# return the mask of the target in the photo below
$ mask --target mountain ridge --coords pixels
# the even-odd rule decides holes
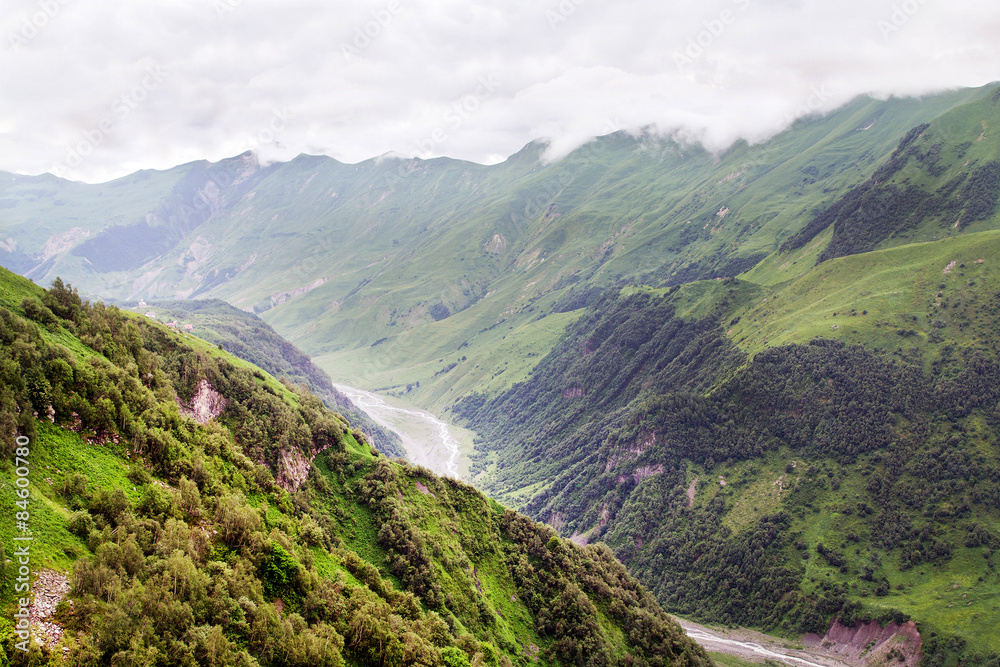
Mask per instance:
[[[198,161],[164,172],[147,172],[102,186],[63,184],[43,198],[19,181],[0,192],[0,230],[7,246],[0,260],[43,283],[58,274],[96,296],[122,298],[223,298],[241,309],[251,308],[340,380],[370,388],[421,383],[415,398],[441,410],[455,402],[435,360],[468,344],[462,355],[478,361],[454,370],[474,384],[513,377],[489,352],[505,340],[492,327],[502,320],[515,329],[536,330],[524,342],[545,351],[560,318],[536,327],[533,323],[576,288],[607,287],[621,281],[663,285],[733,275],[750,269],[805,223],[802,218],[871,173],[909,127],[990,92],[986,87],[918,99],[856,100],[825,117],[803,120],[762,146],[737,144],[717,156],[650,135],[608,135],[551,164],[540,161],[545,145],[535,141],[495,166],[449,160],[375,159],[347,165],[326,157],[300,156],[290,162],[251,167],[246,156],[211,165]],[[133,267],[138,258],[154,257],[146,266]]]

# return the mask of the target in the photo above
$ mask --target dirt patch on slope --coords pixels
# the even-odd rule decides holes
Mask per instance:
[[[845,626],[835,619],[823,637],[813,634],[807,635],[802,639],[805,645],[820,648],[837,655],[850,664],[864,667],[885,664],[892,664],[901,667],[914,667],[921,661],[921,636],[913,621],[908,621],[902,625],[892,622],[884,628],[875,622],[860,623],[852,627]]]

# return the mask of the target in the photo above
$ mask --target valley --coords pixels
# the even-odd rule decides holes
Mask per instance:
[[[411,463],[429,468],[436,474],[461,479],[466,477],[468,470],[467,452],[471,449],[472,435],[469,431],[444,422],[426,411],[397,399],[390,399],[375,393],[342,385],[333,385],[376,422],[398,434],[406,453],[406,457]]]
[[[790,647],[776,638],[758,634],[752,635],[744,631],[724,632],[709,629],[693,622],[679,620],[686,633],[709,651],[739,657],[751,663],[758,663],[769,660],[779,664],[803,667],[847,667],[847,663],[825,656]]]
[[[7,308],[25,336],[67,349],[40,347],[44,371],[6,402],[9,425],[28,429],[51,402],[57,418],[33,427],[57,441],[55,424],[83,414],[93,437],[143,433],[169,486],[194,477],[215,456],[229,486],[199,491],[217,498],[239,487],[283,550],[308,570],[346,571],[393,605],[405,604],[382,588],[408,591],[421,602],[407,618],[426,630],[430,611],[447,619],[452,643],[473,632],[466,654],[519,656],[532,645],[559,663],[583,644],[554,639],[574,622],[589,633],[578,641],[619,654],[635,643],[638,604],[657,620],[662,609],[702,623],[861,646],[859,655],[823,657],[821,651],[777,659],[943,666],[1000,664],[1000,185],[1000,88],[995,85],[912,98],[859,98],[824,116],[806,117],[762,144],[737,143],[719,154],[654,132],[610,134],[552,162],[537,141],[496,165],[386,157],[350,165],[314,155],[262,166],[253,154],[147,172],[92,186],[42,176],[0,178],[0,263],[53,290],[6,278]],[[251,426],[241,426],[236,412],[220,418],[247,461],[174,415],[203,377],[234,390]],[[85,375],[56,364],[52,355],[111,362],[127,375],[160,359],[148,389],[156,399],[93,395],[99,409],[77,396]],[[111,552],[88,533],[55,563]],[[712,648],[734,641],[742,660],[756,650],[740,637],[711,638],[695,626],[689,633]],[[861,639],[885,632],[898,638],[876,656]],[[488,521],[499,551],[473,537],[481,513]],[[706,665],[702,652],[678,642],[676,656]],[[93,504],[97,534],[115,518]],[[654,620],[664,642],[676,641],[675,626]],[[157,520],[147,487],[139,515]],[[76,303],[58,275],[94,302]],[[665,644],[634,649],[654,662]],[[380,579],[352,561],[345,550],[374,565]],[[317,549],[315,523],[336,557]],[[18,365],[34,363],[11,340]],[[268,424],[265,404],[286,417]]]

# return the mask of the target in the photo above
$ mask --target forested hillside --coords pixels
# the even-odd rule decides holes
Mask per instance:
[[[926,664],[955,664],[963,650],[967,664],[981,664],[995,651],[1000,583],[994,552],[1000,545],[1000,458],[996,433],[1000,422],[1000,369],[994,340],[956,346],[940,335],[921,350],[904,341],[927,335],[914,329],[891,329],[896,349],[870,349],[836,340],[839,325],[825,337],[763,350],[750,357],[727,337],[739,316],[769,297],[781,303],[782,294],[732,280],[705,286],[607,296],[578,321],[527,381],[502,394],[471,396],[458,407],[480,435],[477,484],[579,541],[605,541],[671,611],[718,623],[748,625],[792,633],[824,632],[834,616],[849,625],[855,620],[915,619],[923,634]],[[990,320],[995,333],[998,298],[991,279],[970,303],[947,315],[961,322],[970,312]],[[843,316],[883,320],[891,314],[858,311]],[[976,281],[945,275],[949,288]]]
[[[1000,150],[996,141],[985,141],[988,128],[1000,121],[1000,94],[1000,89],[973,104],[962,106],[935,120],[912,128],[902,139],[888,160],[878,168],[868,181],[853,188],[842,198],[814,217],[808,225],[782,245],[781,251],[800,249],[829,226],[833,226],[832,239],[819,256],[818,261],[873,250],[894,239],[895,243],[936,238],[953,230],[978,231],[989,227],[988,222],[995,216],[1000,195]]]
[[[1000,439],[1000,273],[1000,91],[995,85],[916,98],[858,99],[825,116],[805,118],[758,146],[738,143],[717,155],[673,137],[616,131],[552,162],[537,141],[498,165],[388,157],[350,165],[316,155],[262,167],[251,153],[215,164],[200,162],[89,186],[47,177],[0,177],[0,260],[39,280],[65,271],[89,293],[131,299],[216,297],[232,305],[172,302],[170,316],[197,322],[207,342],[102,305],[88,305],[60,281],[47,293],[5,274],[3,429],[44,443],[52,483],[33,480],[58,546],[44,556],[76,577],[75,605],[59,612],[79,664],[122,659],[282,662],[263,647],[325,646],[349,664],[554,662],[607,664],[703,660],[601,545],[607,544],[666,609],[707,621],[768,629],[791,636],[825,631],[833,620],[916,621],[926,665],[995,664],[1000,647]],[[297,383],[325,392],[328,380],[260,321],[235,309],[251,309],[343,383],[391,392],[476,430],[475,485],[551,528],[532,524],[459,484],[375,454],[363,436]],[[168,578],[181,599],[175,636],[153,621],[116,635],[108,618],[145,618],[147,588],[160,598]],[[182,573],[232,572],[228,606],[213,608],[217,595],[180,579]],[[128,637],[154,637],[155,655],[141,655]],[[219,346],[291,380],[282,384]],[[190,530],[180,542],[159,543],[182,524]]]
[[[30,577],[36,587],[67,573],[72,589],[43,625],[36,621],[31,653],[22,652],[12,619],[16,599],[12,564],[4,565],[0,651],[4,664],[25,665],[509,665],[513,664],[710,665],[709,661],[604,547],[580,547],[558,538],[553,530],[497,505],[467,485],[377,454],[358,432],[304,389],[279,383],[265,373],[197,339],[111,307],[83,302],[74,289],[58,281],[49,292],[0,270],[0,431],[5,479],[14,479],[15,456],[28,460],[28,491],[19,507],[11,493],[0,499],[6,517],[23,512],[20,525],[4,520],[0,532],[5,549],[16,535],[31,535]]]
[[[150,306],[134,309],[138,312],[153,312],[163,322],[175,321],[181,326],[191,325],[191,333],[212,343],[236,356],[257,366],[277,378],[287,380],[293,384],[304,384],[329,407],[339,412],[356,428],[364,432],[379,451],[390,456],[406,457],[398,435],[375,422],[333,386],[328,374],[314,364],[307,355],[276,333],[268,324],[252,313],[240,310],[220,299],[157,302]]]

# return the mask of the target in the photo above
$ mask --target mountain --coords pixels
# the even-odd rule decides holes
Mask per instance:
[[[153,312],[160,320],[183,328],[232,354],[261,368],[277,378],[296,384],[303,384],[329,407],[346,417],[353,426],[360,429],[380,452],[389,456],[406,457],[398,434],[376,423],[347,397],[333,386],[329,376],[314,364],[308,356],[280,336],[256,315],[235,308],[224,301],[214,300],[163,301],[131,309],[144,313]]]
[[[826,230],[831,230],[831,238],[819,255],[817,261],[918,241],[933,240],[957,231],[968,232],[991,229],[997,205],[997,193],[1000,188],[1000,145],[987,134],[991,125],[1000,122],[1000,88],[974,103],[963,105],[930,122],[912,128],[902,139],[890,158],[865,182],[856,186],[816,216],[801,230],[781,245],[783,253],[802,248]]]
[[[83,302],[75,290],[58,281],[49,292],[0,269],[0,415],[6,479],[26,479],[25,495],[3,494],[0,505],[20,523],[2,522],[2,543],[31,575],[22,575],[4,558],[0,654],[6,664],[386,665],[638,664],[711,665],[708,656],[682,632],[604,547],[580,547],[558,537],[553,530],[503,508],[468,485],[378,455],[360,433],[304,389],[280,383],[261,370],[201,340],[109,306]],[[30,642],[18,616],[24,610],[38,643]],[[16,583],[28,580],[36,600],[31,603]]]
[[[788,282],[767,286],[736,279],[693,283],[673,288],[612,290],[584,313],[526,380],[506,391],[474,394],[460,401],[457,411],[480,436],[474,471],[479,487],[580,542],[599,540],[609,545],[669,610],[721,623],[748,625],[795,634],[826,631],[832,619],[914,620],[921,633],[926,664],[985,664],[1000,649],[995,604],[1000,588],[994,552],[1000,544],[998,425],[1000,421],[1000,283],[993,265],[1000,256],[1000,229],[826,260]]]
[[[217,298],[254,311],[340,381],[399,394],[469,425],[479,436],[472,466],[476,486],[577,543],[606,543],[666,609],[699,619],[840,643],[846,634],[894,638],[865,659],[932,665],[997,664],[1000,516],[998,280],[992,264],[1000,257],[999,92],[995,85],[914,99],[858,100],[826,116],[804,119],[762,145],[736,145],[722,155],[653,135],[609,134],[552,163],[536,143],[498,165],[386,158],[350,165],[310,155],[262,168],[249,154],[217,165],[197,163],[97,187],[12,176],[0,196],[7,262],[21,261],[37,280],[64,274],[90,293],[126,298]],[[139,267],[105,238],[104,202],[146,214],[129,222],[156,242]],[[60,215],[50,199],[72,194],[76,218]],[[188,366],[170,366],[180,375],[182,401],[191,397]],[[257,453],[273,466],[286,459],[264,447]],[[182,203],[194,191],[209,211]]]
[[[82,185],[49,177],[7,177],[0,184],[0,237],[6,239],[0,262],[46,285],[58,274],[93,296],[126,299],[218,297],[240,308],[251,308],[341,382],[371,388],[417,386],[411,398],[431,407],[447,408],[462,395],[485,384],[502,389],[523,378],[574,317],[566,313],[593,297],[595,289],[625,283],[668,285],[741,273],[757,264],[807,225],[812,212],[827,208],[873,174],[909,129],[994,93],[987,87],[920,98],[859,99],[825,117],[806,119],[761,145],[738,144],[721,154],[653,135],[612,134],[589,143],[561,160],[546,162],[544,144],[533,143],[501,164],[486,166],[448,159],[412,160],[386,157],[351,165],[312,155],[262,168],[250,154],[213,164],[193,163],[163,172],[146,171],[102,185]]]

